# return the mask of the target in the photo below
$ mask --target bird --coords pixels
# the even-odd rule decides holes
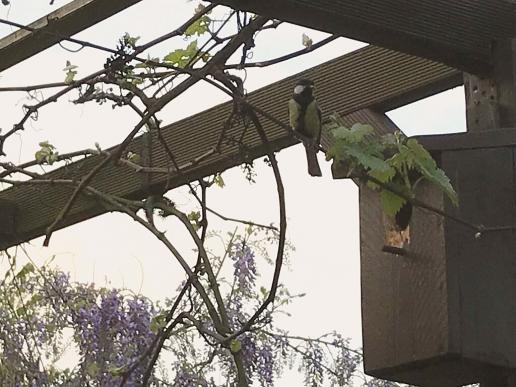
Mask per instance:
[[[293,130],[305,136],[303,143],[306,153],[308,168],[308,173],[312,176],[322,176],[321,170],[318,162],[317,155],[320,143],[322,123],[321,116],[321,111],[316,100],[313,95],[314,82],[308,79],[299,79],[296,84],[293,91],[293,95],[289,101],[289,115],[290,125]]]

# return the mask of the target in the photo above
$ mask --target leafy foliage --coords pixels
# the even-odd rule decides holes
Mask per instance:
[[[29,262],[18,269],[14,259],[9,259],[11,265],[0,284],[0,386],[116,386],[126,377],[126,386],[140,386],[148,364],[147,351],[170,321],[167,317],[169,309],[176,299],[168,299],[163,303],[154,303],[142,296],[119,290],[72,282],[68,274],[45,266],[39,268]],[[305,387],[320,387],[325,379],[333,386],[348,386],[355,382],[365,386],[377,386],[357,369],[361,361],[360,353],[349,348],[349,342],[334,332],[315,339],[293,336],[275,326],[275,315],[288,314],[285,307],[304,294],[294,295],[280,285],[274,307],[263,318],[263,323],[233,339],[226,348],[213,344],[210,335],[215,329],[204,304],[196,292],[182,300],[179,310],[190,311],[202,332],[191,324],[184,324],[171,331],[166,337],[166,345],[160,355],[160,367],[155,368],[150,380],[150,386],[219,387],[226,386],[235,376],[233,353],[241,353],[249,382],[264,387],[273,387],[286,368],[297,366],[305,378]],[[260,285],[259,267],[270,263],[267,259],[263,260],[264,252],[277,237],[273,231],[248,228],[243,234],[231,233],[225,238],[225,247],[218,254],[213,251],[213,268],[217,273],[229,322],[233,331],[238,331],[268,294],[268,290]],[[60,361],[64,356],[68,357],[69,368],[62,367]],[[207,287],[207,279],[201,275],[200,280]],[[224,239],[222,235],[216,234],[214,240]]]
[[[186,29],[185,34],[186,37],[190,37],[195,35],[200,36],[209,31],[209,28],[212,21],[210,17],[206,14],[199,18]],[[204,7],[200,4],[199,6],[203,8],[198,11],[201,12]]]
[[[307,35],[303,33],[302,36],[302,43],[306,48],[310,48],[313,44],[313,40]]]
[[[444,171],[440,169],[428,151],[413,138],[408,138],[399,132],[382,136],[376,136],[371,125],[356,123],[349,129],[338,114],[334,114],[326,128],[332,135],[335,140],[334,144],[326,154],[327,161],[332,159],[345,169],[348,177],[362,177],[369,178],[369,186],[379,192],[381,204],[385,213],[391,216],[396,214],[406,202],[407,200],[394,192],[398,192],[408,197],[415,198],[415,189],[420,181],[425,180],[435,185],[444,192],[454,205],[458,204],[457,195]]]
[[[183,68],[187,66],[195,57],[199,56],[206,62],[209,58],[209,54],[201,52],[199,49],[197,40],[194,40],[189,43],[185,49],[180,48],[173,51],[168,54],[163,58],[164,62],[171,64],[175,66]]]
[[[77,75],[77,71],[74,71],[79,67],[70,63],[67,59],[65,68],[63,68],[63,70],[65,73],[65,78],[64,82],[67,83],[71,83],[73,82],[76,75]]]
[[[35,158],[38,163],[51,165],[58,160],[59,153],[55,150],[56,148],[51,144],[47,141],[39,143],[40,148],[35,154]]]

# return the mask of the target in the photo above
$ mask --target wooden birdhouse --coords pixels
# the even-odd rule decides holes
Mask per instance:
[[[365,370],[367,374],[390,380],[423,386],[456,386],[488,380],[502,370],[516,369],[516,228],[516,172],[515,167],[516,129],[502,129],[479,132],[421,137],[419,141],[434,154],[441,167],[450,178],[458,194],[460,204],[456,208],[434,187],[429,184],[419,185],[418,199],[445,212],[449,217],[418,208],[414,209],[410,227],[410,241],[404,246],[405,256],[381,251],[385,244],[385,227],[377,193],[362,185],[360,189],[361,271],[363,334]],[[474,229],[471,224],[486,227],[482,233]]]

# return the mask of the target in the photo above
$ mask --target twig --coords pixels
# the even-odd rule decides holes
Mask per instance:
[[[279,63],[311,52],[337,39],[339,36],[332,35],[324,39],[317,43],[300,50],[279,57],[274,59],[258,62],[231,64],[224,67],[227,69],[238,69],[258,67],[259,68],[265,67]]]
[[[267,297],[256,311],[244,325],[236,332],[226,338],[226,341],[232,340],[252,327],[252,326],[260,316],[275,299],[281,271],[283,260],[286,236],[286,229],[287,225],[286,214],[285,193],[280,172],[276,158],[270,147],[266,134],[258,118],[251,107],[246,102],[242,102],[247,114],[253,123],[263,144],[265,145],[267,154],[271,163],[273,170],[277,188],[280,213],[280,225],[278,245],[274,271],[269,293]]]
[[[75,85],[76,82],[67,83],[65,82],[53,82],[55,83],[50,83],[34,85],[29,86],[9,87],[0,87],[0,92],[28,92],[43,89],[60,87],[64,87],[72,85]]]
[[[77,186],[69,199],[65,205],[61,210],[50,226],[46,230],[46,235],[42,246],[48,246],[53,232],[55,229],[68,213],[77,198],[82,191],[89,183],[93,178],[112,158],[110,155],[101,162],[94,167],[81,181]]]
[[[227,217],[210,208],[206,207],[206,210],[210,212],[220,218],[226,221],[229,221],[244,224],[249,226],[267,229],[278,232],[279,231],[277,227],[270,225],[265,225],[249,221],[239,219],[235,218]]]

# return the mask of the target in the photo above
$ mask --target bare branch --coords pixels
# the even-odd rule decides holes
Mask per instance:
[[[281,56],[277,58],[265,61],[248,63],[240,64],[229,64],[224,68],[229,69],[259,68],[265,67],[283,62],[303,55],[311,52],[337,39],[339,36],[332,35],[315,44],[309,46],[303,49]]]

